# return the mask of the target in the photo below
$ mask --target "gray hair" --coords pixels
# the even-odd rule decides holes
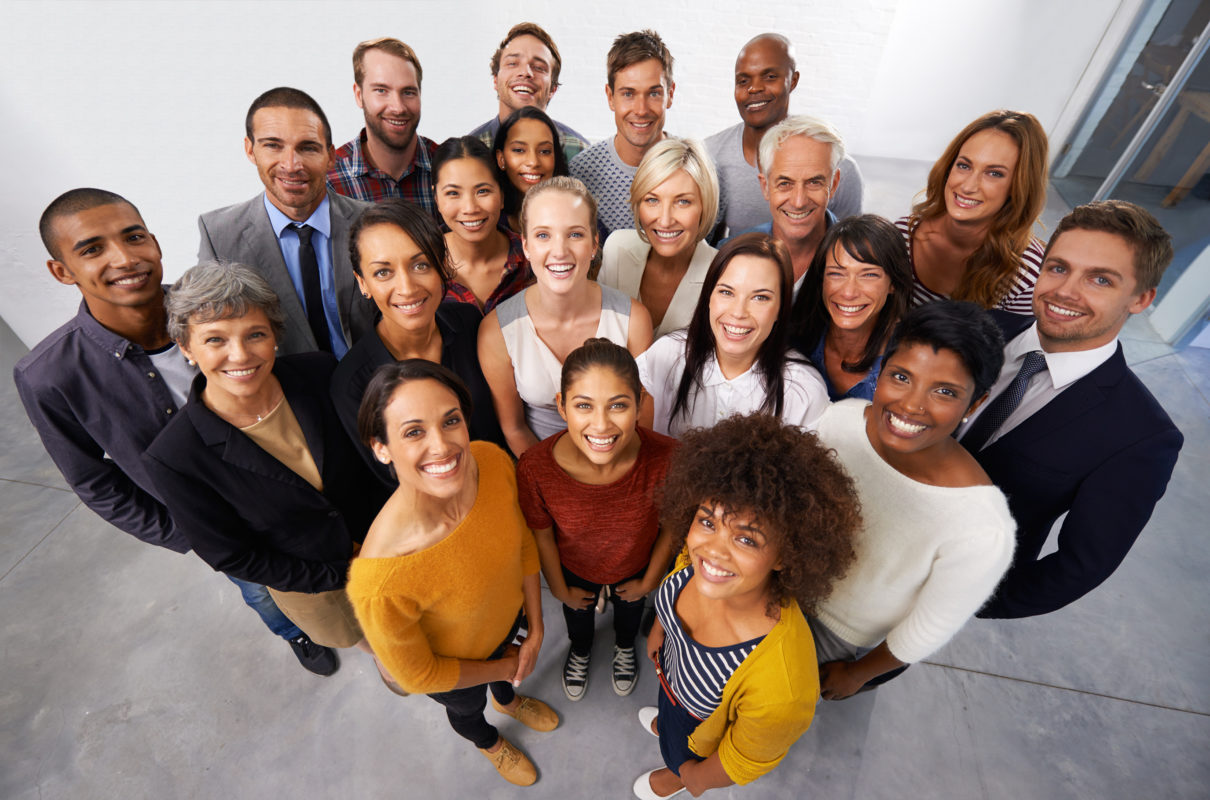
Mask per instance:
[[[250,267],[239,263],[206,261],[187,270],[169,292],[165,304],[168,316],[167,324],[169,336],[179,344],[188,344],[189,325],[241,317],[254,310],[260,310],[265,314],[277,339],[281,340],[285,327],[285,319],[278,297],[266,281]]]
[[[632,180],[630,191],[630,207],[636,223],[635,228],[642,241],[647,242],[646,233],[638,223],[638,210],[644,196],[653,191],[677,172],[683,170],[693,179],[699,191],[702,210],[695,241],[699,242],[707,237],[714,226],[719,204],[719,183],[713,162],[702,144],[698,140],[669,137],[659,141],[645,154]]]
[[[768,178],[775,153],[788,138],[798,135],[802,135],[824,144],[830,145],[830,169],[833,177],[836,173],[839,165],[845,156],[845,148],[843,139],[838,131],[825,120],[807,115],[794,115],[788,117],[768,130],[761,139],[758,150],[758,170]]]

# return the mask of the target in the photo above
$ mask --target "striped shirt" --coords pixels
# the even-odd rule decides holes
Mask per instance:
[[[706,719],[719,706],[725,685],[732,674],[762,640],[763,636],[744,642],[723,647],[707,647],[696,642],[685,632],[674,610],[676,599],[694,573],[691,565],[671,575],[659,588],[655,600],[656,611],[666,635],[660,656],[663,672],[674,697],[690,714],[699,719]]]
[[[437,147],[435,142],[417,134],[417,146],[412,164],[398,177],[392,176],[370,163],[366,155],[367,132],[364,127],[358,137],[336,150],[336,162],[327,177],[329,185],[339,194],[364,201],[377,202],[390,198],[399,198],[419,205],[432,215],[436,215],[436,207],[432,171],[432,157]]]
[[[1045,246],[1037,237],[1031,237],[1031,241],[1021,255],[1018,269],[1009,292],[992,307],[1007,312],[1024,315],[1033,315],[1032,305],[1034,286],[1040,274]],[[930,302],[948,299],[946,295],[935,292],[924,286],[917,273],[912,248],[912,236],[915,226],[910,215],[896,220],[895,224],[902,234],[912,259],[913,279],[913,290],[910,306],[915,307]]]

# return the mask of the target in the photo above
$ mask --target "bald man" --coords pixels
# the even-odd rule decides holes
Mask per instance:
[[[723,203],[719,213],[727,236],[771,222],[769,206],[761,191],[756,159],[761,136],[788,116],[790,96],[798,85],[799,77],[792,43],[781,34],[765,33],[750,40],[738,54],[735,69],[734,97],[742,122],[708,137],[704,142],[717,167]],[[840,178],[836,193],[829,199],[828,208],[838,218],[862,213],[863,178],[854,160],[847,154],[839,165]]]

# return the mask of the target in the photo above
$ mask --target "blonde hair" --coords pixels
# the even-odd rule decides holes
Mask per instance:
[[[699,192],[702,210],[695,241],[702,241],[714,227],[719,208],[719,184],[715,168],[703,145],[698,140],[669,137],[658,142],[646,153],[637,169],[630,188],[630,206],[638,235],[644,242],[648,241],[646,233],[638,223],[640,203],[644,197],[670,178],[677,172],[683,170],[694,180]]]
[[[581,180],[567,176],[554,176],[537,184],[528,190],[521,205],[520,216],[521,235],[524,239],[528,233],[528,219],[530,206],[536,197],[544,193],[555,191],[566,193],[582,200],[589,212],[590,220],[589,229],[594,240],[598,239],[597,224],[597,217],[598,209],[596,200]]]
[[[393,37],[382,37],[364,41],[356,46],[352,57],[355,81],[359,87],[364,81],[364,54],[370,50],[378,50],[411,63],[415,69],[418,86],[422,84],[423,72],[421,65],[415,52],[409,45]]]

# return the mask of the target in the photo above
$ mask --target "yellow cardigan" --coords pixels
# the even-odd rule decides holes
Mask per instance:
[[[781,619],[739,666],[725,684],[720,704],[712,714],[700,723],[689,737],[690,749],[704,759],[716,751],[728,776],[739,785],[749,783],[777,766],[791,747],[810,726],[819,694],[818,670],[813,639],[807,621],[795,601],[781,609]]]
[[[484,660],[507,635],[523,603],[522,578],[539,572],[539,561],[533,536],[518,506],[515,472],[511,459],[494,443],[471,442],[471,451],[479,467],[478,493],[470,512],[448,536],[424,550],[395,558],[355,558],[351,563],[347,592],[369,644],[395,680],[409,693],[430,693],[451,690],[459,680],[459,659]]]

